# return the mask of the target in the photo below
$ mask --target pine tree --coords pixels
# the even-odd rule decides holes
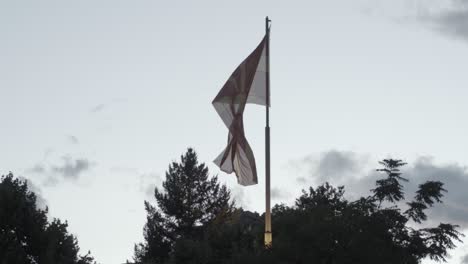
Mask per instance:
[[[135,261],[141,263],[161,263],[167,260],[179,241],[196,241],[202,239],[204,228],[218,216],[232,211],[233,204],[230,200],[230,193],[224,185],[220,185],[216,176],[209,178],[209,171],[204,163],[199,164],[196,152],[190,147],[185,154],[181,156],[180,162],[173,162],[166,173],[166,178],[162,185],[162,189],[155,188],[156,207],[145,201],[145,207],[147,214],[147,222],[144,228],[144,243],[135,246]]]

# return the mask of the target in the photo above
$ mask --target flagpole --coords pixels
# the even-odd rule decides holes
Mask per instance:
[[[265,19],[266,41],[266,105],[266,116],[265,139],[265,186],[266,190],[265,193],[266,197],[265,222],[265,232],[264,237],[265,247],[270,248],[272,245],[271,215],[270,192],[270,136],[269,117],[270,95],[270,55],[269,51],[270,31],[269,24],[271,21],[267,16]]]

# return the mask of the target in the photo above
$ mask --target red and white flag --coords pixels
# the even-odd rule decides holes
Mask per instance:
[[[212,102],[214,107],[229,130],[228,140],[227,145],[223,152],[215,159],[214,163],[218,165],[223,172],[230,173],[235,172],[239,184],[246,186],[258,183],[255,160],[252,150],[248,143],[244,133],[243,118],[244,109],[247,103],[266,105],[270,101],[267,100],[266,77],[267,66],[266,65],[266,35],[253,52],[237,67]]]

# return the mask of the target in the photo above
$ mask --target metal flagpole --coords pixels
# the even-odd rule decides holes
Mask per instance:
[[[266,116],[265,139],[265,182],[266,192],[265,190],[266,198],[265,223],[265,233],[264,237],[265,247],[270,248],[272,245],[271,214],[270,193],[270,136],[269,117],[270,95],[270,55],[269,51],[270,31],[269,23],[272,21],[267,16],[265,19],[266,41],[266,105]]]

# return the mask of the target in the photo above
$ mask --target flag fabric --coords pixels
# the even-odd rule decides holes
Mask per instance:
[[[266,105],[270,102],[267,100],[266,77],[266,35],[256,48],[234,71],[212,102],[214,107],[229,131],[227,146],[219,156],[213,162],[219,166],[221,170],[227,173],[235,173],[239,184],[246,186],[258,183],[255,160],[252,149],[249,145],[245,136],[243,122],[243,114],[247,103]]]

